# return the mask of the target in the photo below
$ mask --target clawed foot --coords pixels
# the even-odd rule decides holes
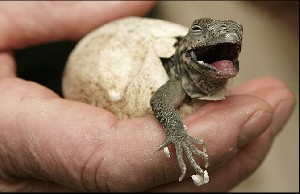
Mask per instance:
[[[200,139],[192,137],[186,134],[183,130],[182,133],[174,135],[169,135],[165,141],[161,144],[157,150],[157,151],[163,149],[164,149],[166,155],[167,150],[166,149],[169,144],[172,143],[175,145],[177,158],[179,166],[181,170],[181,176],[179,177],[179,181],[182,181],[186,173],[186,169],[187,169],[183,159],[183,150],[185,153],[190,163],[194,169],[197,175],[204,177],[204,175],[205,171],[198,165],[193,156],[193,153],[201,157],[205,160],[205,168],[209,167],[208,155],[207,155],[204,142]],[[203,146],[203,150],[201,152],[193,143]]]

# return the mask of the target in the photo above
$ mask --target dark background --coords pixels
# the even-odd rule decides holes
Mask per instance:
[[[25,49],[16,51],[15,55],[17,66],[17,73],[18,77],[28,80],[34,81],[39,83],[51,89],[60,95],[62,95],[61,86],[62,76],[64,67],[68,57],[70,53],[76,44],[76,42],[62,41],[64,42],[59,42],[30,47]]]

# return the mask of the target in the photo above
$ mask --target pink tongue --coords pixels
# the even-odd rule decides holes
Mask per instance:
[[[216,68],[221,74],[226,75],[231,75],[235,74],[235,72],[232,61],[228,60],[220,60],[222,61],[217,61],[213,63],[209,64],[212,66]]]

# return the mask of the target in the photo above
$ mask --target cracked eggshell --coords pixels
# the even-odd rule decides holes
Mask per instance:
[[[177,24],[157,19],[144,18],[138,17],[126,17],[105,24],[86,35],[82,40],[80,40],[70,55],[64,71],[62,87],[64,97],[70,99],[79,101],[107,109],[115,114],[120,118],[143,116],[147,114],[152,114],[150,103],[150,99],[157,89],[169,79],[160,59],[161,57],[166,58],[172,56],[175,52],[174,44],[177,42],[176,37],[181,37],[187,34],[188,28]]]

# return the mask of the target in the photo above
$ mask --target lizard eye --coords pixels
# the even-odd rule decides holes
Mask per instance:
[[[197,31],[198,32],[202,31],[202,27],[198,25],[193,25],[191,28],[192,31]]]

